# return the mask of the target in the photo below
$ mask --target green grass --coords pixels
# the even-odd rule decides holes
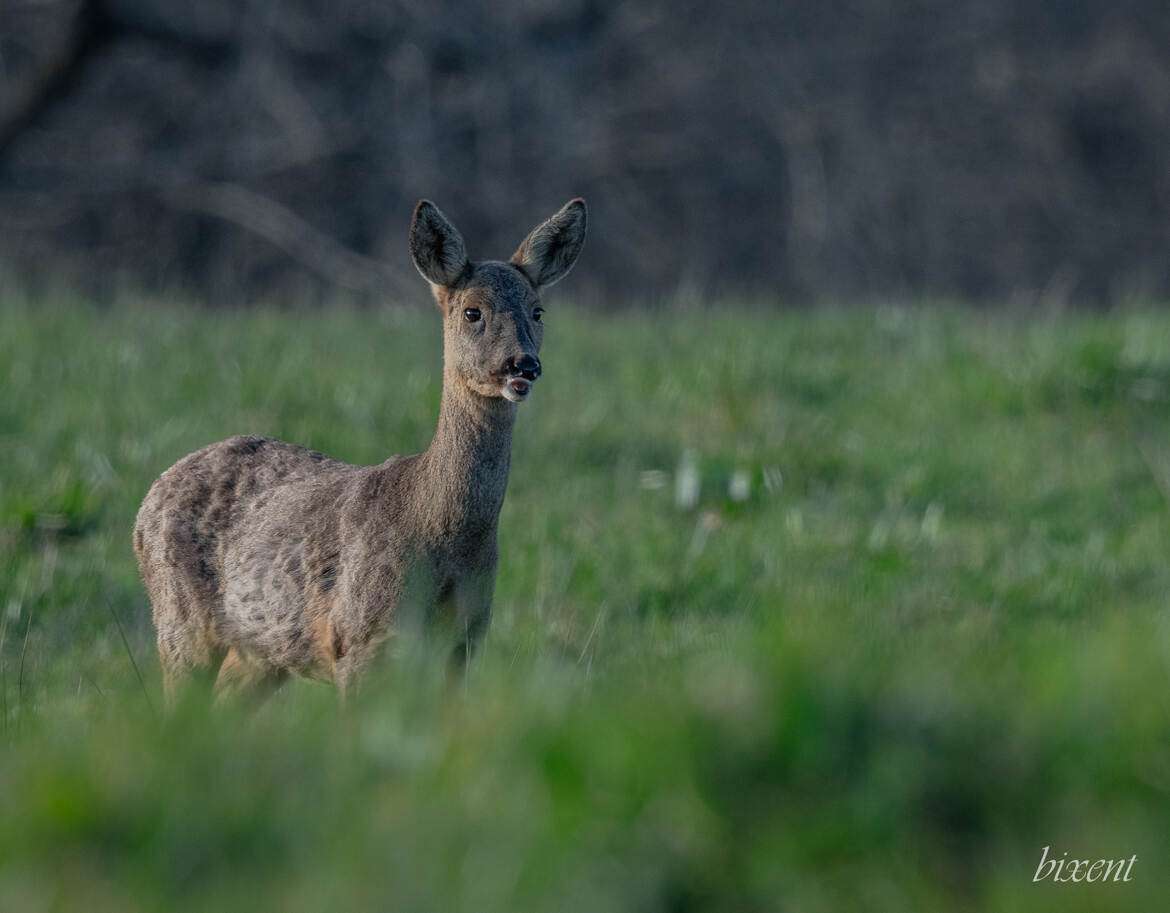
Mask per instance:
[[[782,312],[730,304],[591,317],[558,300],[549,307],[544,377],[518,424],[502,532],[495,621],[463,695],[445,701],[437,669],[404,643],[377,669],[345,716],[326,687],[295,682],[254,717],[189,709],[163,720],[148,605],[135,573],[128,532],[151,478],[189,450],[240,431],[275,435],[359,464],[421,449],[429,441],[440,393],[438,317],[421,301],[409,310],[225,311],[128,304],[107,309],[23,299],[8,291],[0,322],[0,911],[366,910],[525,911],[1153,910],[1163,905],[1170,878],[1170,313],[1017,317],[924,307]],[[1076,858],[1137,857],[1130,884],[1032,884],[1043,845]],[[676,507],[677,468],[695,458],[702,486],[695,509]],[[746,501],[728,497],[734,473],[751,481]]]

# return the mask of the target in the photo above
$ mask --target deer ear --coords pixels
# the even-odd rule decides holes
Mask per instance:
[[[421,275],[431,283],[438,286],[449,286],[455,283],[466,269],[468,262],[464,242],[459,232],[437,207],[429,200],[421,200],[415,209],[410,230],[409,245],[413,263]]]
[[[549,286],[563,278],[573,266],[583,246],[587,225],[587,209],[583,199],[578,198],[569,202],[553,216],[539,225],[526,237],[510,260],[511,263],[521,268],[537,288]]]

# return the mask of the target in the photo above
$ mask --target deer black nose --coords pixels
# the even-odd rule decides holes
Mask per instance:
[[[509,358],[506,366],[511,376],[518,376],[533,380],[539,377],[542,370],[540,361],[535,357],[529,354],[525,354],[517,358]]]

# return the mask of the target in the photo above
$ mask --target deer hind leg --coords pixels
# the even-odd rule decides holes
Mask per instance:
[[[223,655],[221,651],[207,666],[193,666],[180,660],[168,659],[168,655],[160,645],[160,656],[165,705],[168,711],[173,711],[184,695],[191,691],[193,686],[200,692],[206,695],[210,695],[218,663]]]
[[[216,705],[238,700],[257,706],[278,690],[288,677],[286,670],[260,664],[247,658],[233,647],[228,652],[220,668],[214,687],[214,697]]]
[[[180,613],[164,605],[164,611],[154,613],[158,635],[157,640],[164,692],[165,705],[172,710],[183,696],[193,687],[205,694],[210,694],[213,681],[226,653],[223,647],[215,643]]]

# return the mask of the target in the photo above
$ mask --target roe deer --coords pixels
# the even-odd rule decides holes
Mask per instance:
[[[570,271],[584,243],[587,217],[584,201],[576,198],[531,232],[509,261],[469,262],[461,235],[433,203],[421,200],[413,214],[409,245],[414,265],[430,285],[444,322],[444,375],[437,430],[425,453],[393,457],[374,467],[353,466],[292,444],[262,437],[238,436],[205,447],[179,460],[154,482],[137,515],[133,545],[152,606],[167,699],[172,704],[181,685],[198,671],[215,677],[215,696],[244,691],[262,694],[279,686],[289,673],[336,683],[342,694],[398,625],[401,605],[421,608],[429,628],[451,638],[453,668],[462,670],[489,623],[498,553],[496,528],[507,485],[516,404],[526,399],[541,371],[542,311],[538,294]]]

